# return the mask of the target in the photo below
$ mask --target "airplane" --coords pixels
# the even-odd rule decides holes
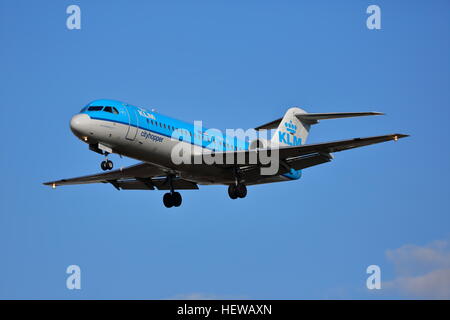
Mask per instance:
[[[198,189],[198,185],[227,185],[230,199],[245,198],[247,194],[247,186],[300,179],[303,169],[329,162],[333,159],[333,153],[378,143],[405,138],[406,134],[392,134],[313,144],[306,144],[310,128],[322,120],[354,117],[384,115],[378,112],[323,113],[309,113],[298,107],[292,107],[287,110],[283,117],[254,128],[257,133],[275,129],[272,139],[238,139],[227,135],[217,138],[206,129],[164,115],[157,112],[114,100],[103,99],[90,102],[77,114],[70,119],[70,128],[74,135],[89,146],[90,150],[99,153],[105,157],[100,166],[106,172],[73,178],[47,182],[43,184],[54,187],[68,185],[98,183],[109,183],[118,190],[167,190],[163,197],[163,204],[168,208],[181,206],[182,198],[178,190]],[[187,162],[178,163],[173,161],[173,151],[176,146],[194,149],[190,159],[206,154],[217,157],[231,156],[234,161],[225,163]],[[114,163],[107,158],[111,153],[139,160],[138,164],[112,171]],[[278,166],[273,174],[262,174],[262,169],[267,167],[267,162],[262,162],[262,154],[277,154]]]

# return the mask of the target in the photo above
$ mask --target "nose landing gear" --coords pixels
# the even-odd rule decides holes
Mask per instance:
[[[101,164],[101,169],[105,171],[108,170],[112,170],[113,168],[113,162],[109,160],[105,160],[107,161],[102,161]]]
[[[108,170],[112,170],[113,168],[113,162],[109,160],[108,159],[108,154],[107,152],[103,153],[105,154],[105,160],[101,162],[101,169],[105,171]]]

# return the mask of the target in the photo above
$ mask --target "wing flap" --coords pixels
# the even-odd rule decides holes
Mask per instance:
[[[138,180],[131,180],[127,181],[123,181],[111,182],[118,190],[154,190],[154,187],[143,182]]]
[[[169,184],[166,178],[158,178],[154,179],[133,179],[122,181],[108,181],[115,187],[119,190],[153,190],[156,188],[159,190],[170,190]],[[191,190],[198,189],[198,184],[186,180],[180,179],[174,179],[172,182],[174,189],[179,190]]]
[[[187,180],[181,179],[174,179],[172,182],[174,189],[179,190],[191,190],[198,189],[198,185],[195,183]],[[160,190],[170,190],[170,187],[168,182],[167,179],[153,179],[152,181],[157,189]]]
[[[332,157],[330,154],[316,153],[318,154],[313,154],[290,159],[291,160],[286,161],[289,166],[290,167],[296,170],[300,170],[303,169],[328,162],[332,161]]]
[[[331,161],[332,157],[330,154],[312,154],[310,155],[302,156],[294,158],[287,160],[280,166],[278,172],[274,176],[282,175],[290,172],[291,168],[298,170],[304,169],[313,166],[325,163]],[[263,179],[264,183],[271,179],[267,180],[268,176],[261,176],[260,167],[258,166],[250,166],[241,170],[245,175],[247,183],[250,183]]]

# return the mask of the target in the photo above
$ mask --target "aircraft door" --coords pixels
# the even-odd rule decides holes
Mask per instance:
[[[127,131],[126,138],[128,140],[134,141],[137,135],[138,129],[138,117],[135,108],[131,107],[127,105],[126,108],[128,114],[129,122],[129,126]]]

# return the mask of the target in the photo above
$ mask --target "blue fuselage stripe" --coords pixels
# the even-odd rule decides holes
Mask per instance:
[[[210,137],[204,139],[206,128],[196,133],[202,138],[196,139],[195,129],[194,125],[152,112],[131,105],[127,105],[111,100],[105,100],[104,106],[107,104],[117,108],[120,113],[114,114],[102,111],[88,111],[86,107],[81,112],[89,115],[91,119],[103,121],[113,122],[133,127],[170,138],[172,137],[170,128],[178,128],[187,131],[190,136],[190,141],[183,140],[183,142],[202,147],[203,148],[215,151],[235,151],[235,146],[240,150],[248,150],[249,144],[236,138],[231,139],[226,136],[219,140],[212,142]],[[301,174],[301,170],[290,169],[292,171],[281,175],[292,180],[296,180],[300,178]],[[139,126],[140,123],[146,123],[148,127]],[[165,125],[169,128],[162,128],[161,125]],[[93,106],[96,102],[89,104]],[[229,144],[233,148],[228,148]],[[195,142],[201,141],[200,144]],[[180,136],[184,136],[181,132]],[[225,141],[226,145],[222,145]],[[150,129],[150,126],[155,127]],[[146,117],[142,116],[143,113]]]

